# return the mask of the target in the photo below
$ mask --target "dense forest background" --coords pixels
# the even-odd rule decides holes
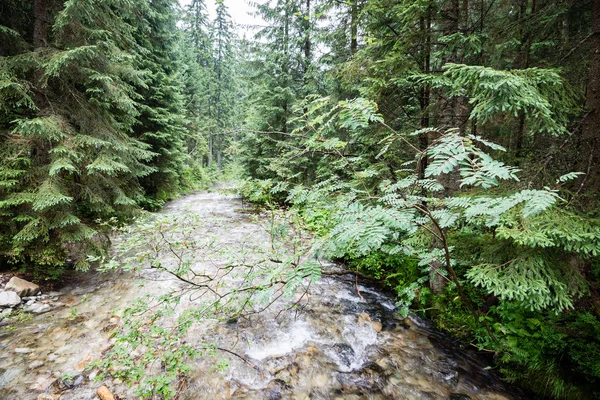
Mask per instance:
[[[20,269],[40,279],[58,277],[68,268],[88,269],[90,260],[106,251],[105,231],[134,217],[138,209],[156,209],[179,193],[197,189],[226,175],[246,178],[241,192],[257,204],[292,207],[318,238],[314,255],[335,259],[395,290],[403,313],[410,307],[429,316],[439,327],[495,358],[499,372],[543,398],[595,399],[600,397],[600,215],[600,0],[274,0],[252,4],[264,24],[253,28],[254,37],[239,37],[223,0],[217,0],[214,18],[209,17],[204,0],[194,0],[182,6],[171,0],[4,0],[0,5],[0,258],[2,267]]]

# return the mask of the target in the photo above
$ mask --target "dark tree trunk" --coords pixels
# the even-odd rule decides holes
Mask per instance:
[[[49,16],[48,14],[49,4],[49,0],[34,0],[33,10],[34,16],[33,44],[35,49],[49,46],[48,45]]]
[[[598,189],[600,169],[600,158],[598,153],[600,145],[600,0],[594,0],[593,4],[592,19],[592,29],[591,46],[587,87],[586,102],[587,113],[582,125],[582,149],[579,169],[587,174],[583,182],[595,189]]]
[[[351,56],[355,54],[358,48],[358,17],[359,15],[358,0],[354,0],[351,5],[351,16],[350,33],[351,35],[350,50]]]
[[[527,13],[528,0],[522,0],[521,4],[519,28],[522,43],[521,44],[521,49],[518,53],[516,63],[515,61],[516,68],[523,69],[529,68],[530,60],[530,56],[532,41],[531,34],[527,31],[526,33],[524,26],[524,21],[528,20],[530,16],[534,14],[536,10],[536,0],[531,0],[531,10],[529,14]],[[514,145],[515,155],[518,160],[522,157],[523,144],[525,135],[526,127],[525,113],[522,110],[519,114],[519,123],[516,140]]]
[[[312,46],[310,32],[310,18],[311,4],[311,0],[306,0],[306,8],[307,18],[305,24],[305,33],[304,52],[305,60],[308,70],[308,65],[310,64],[311,54],[311,48]]]

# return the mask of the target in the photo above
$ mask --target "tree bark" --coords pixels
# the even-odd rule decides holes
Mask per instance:
[[[586,105],[587,113],[582,125],[582,148],[579,169],[587,174],[582,183],[586,183],[590,188],[597,189],[600,182],[598,175],[600,172],[600,158],[598,153],[600,145],[600,0],[594,0],[592,14],[592,31],[589,67],[586,98]]]
[[[358,18],[359,14],[358,3],[359,0],[354,0],[351,5],[351,14],[350,33],[351,37],[350,46],[350,54],[353,55],[355,54],[358,48]]]
[[[306,70],[310,64],[311,56],[311,49],[312,45],[311,41],[310,30],[311,26],[310,25],[311,0],[306,0],[306,10],[305,29],[304,55],[305,56]]]
[[[48,17],[49,0],[34,0],[33,10],[34,18],[33,41],[34,48],[40,48],[47,47],[48,45],[49,15]]]

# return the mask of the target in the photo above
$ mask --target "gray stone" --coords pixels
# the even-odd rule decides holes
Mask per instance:
[[[21,299],[17,293],[10,291],[1,291],[0,294],[0,307],[14,307],[20,304],[21,303]]]
[[[51,311],[52,307],[48,304],[35,303],[35,304],[30,305],[25,308],[25,311],[28,312],[36,314],[40,314],[45,313]]]
[[[0,319],[6,318],[10,316],[12,312],[12,309],[8,308],[4,309],[0,312]]]
[[[29,364],[28,369],[30,369],[30,370],[38,368],[44,365],[44,362],[40,360],[36,360]]]
[[[17,277],[12,277],[5,287],[5,291],[11,291],[15,292],[20,296],[33,296],[40,292],[39,286],[33,283]]]
[[[9,369],[4,371],[0,370],[1,375],[0,376],[0,388],[2,388],[8,386],[13,380],[17,378],[21,375],[23,371],[19,369]]]
[[[84,377],[81,375],[79,375],[75,378],[74,383],[74,387],[76,387],[81,386],[84,382]]]
[[[28,354],[34,351],[32,350],[34,349],[26,348],[16,348],[14,351],[15,353],[20,354]]]

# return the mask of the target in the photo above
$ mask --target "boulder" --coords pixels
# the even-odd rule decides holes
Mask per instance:
[[[14,307],[20,304],[21,303],[21,299],[18,294],[12,291],[0,291],[0,307],[5,307],[3,308],[10,307]]]
[[[17,293],[20,297],[27,296],[34,296],[40,292],[39,286],[33,283],[17,277],[12,277],[5,287],[5,291],[11,291]]]

